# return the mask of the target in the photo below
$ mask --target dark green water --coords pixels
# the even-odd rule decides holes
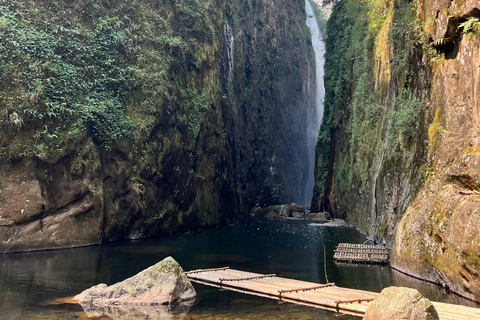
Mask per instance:
[[[323,240],[326,248],[327,279],[341,286],[379,292],[384,288],[393,285],[400,285],[413,287],[432,300],[458,303],[476,306],[468,301],[446,293],[439,287],[401,275],[384,266],[334,264],[332,260],[334,246],[340,242],[362,243],[366,239],[354,228],[340,228],[313,226],[304,221],[288,221],[246,220],[233,226],[163,239],[148,240],[64,250],[8,255],[0,255],[0,319],[85,319],[85,314],[80,306],[68,305],[52,306],[47,304],[57,298],[74,295],[95,284],[102,283],[112,284],[133,275],[170,255],[174,257],[185,270],[229,266],[237,269],[261,273],[275,273],[279,276],[320,283],[325,283]],[[186,315],[176,315],[172,318],[188,319],[359,319],[351,317],[334,315],[330,312],[288,304],[279,304],[275,301],[217,289],[195,284],[198,295],[197,302]],[[146,317],[128,317],[128,319],[165,319],[165,315]]]

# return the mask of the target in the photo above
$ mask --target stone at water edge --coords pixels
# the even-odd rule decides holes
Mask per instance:
[[[108,286],[105,284],[100,284],[84,291],[73,298],[83,306],[89,304],[102,305],[118,304],[127,305],[153,305],[166,304],[170,305],[193,300],[196,296],[195,290],[178,263],[172,257],[168,257],[160,262],[142,271],[136,275],[121,282]]]
[[[308,220],[314,221],[325,222],[329,220],[330,218],[330,214],[327,212],[317,212],[313,213],[310,213],[307,217]]]
[[[277,205],[264,208],[256,208],[252,209],[252,213],[254,216],[270,218],[289,219],[289,218],[303,220],[305,217],[305,208],[295,203],[289,204]]]
[[[412,289],[403,287],[388,287],[382,291],[378,297],[373,301],[367,310],[363,319],[364,320],[389,320],[393,319],[402,320],[438,320],[439,318],[437,311],[430,301],[419,293],[416,289]]]

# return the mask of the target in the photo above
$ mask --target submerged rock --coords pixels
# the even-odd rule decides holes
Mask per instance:
[[[178,263],[172,257],[168,257],[160,262],[148,268],[134,276],[123,281],[109,286],[105,284],[100,284],[84,291],[73,298],[84,307],[93,304],[98,306],[113,305],[167,305],[178,304],[185,301],[192,301],[196,296],[195,290]]]
[[[420,294],[417,290],[403,287],[389,287],[381,291],[379,296],[375,299],[367,310],[363,319],[366,320],[381,320],[399,319],[431,320],[435,320],[439,319],[438,313],[432,303],[426,298]]]
[[[252,213],[256,216],[269,218],[292,219],[305,219],[305,208],[295,203],[290,204],[278,205],[267,207],[262,209],[257,207]]]

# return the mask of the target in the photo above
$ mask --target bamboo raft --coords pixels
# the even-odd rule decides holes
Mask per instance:
[[[236,270],[225,267],[212,269],[202,269],[185,272],[189,279],[198,283],[239,292],[307,306],[329,310],[334,312],[363,317],[371,302],[377,297],[378,293],[339,287],[333,283],[321,284],[314,283],[278,277],[274,274],[261,274]],[[432,302],[439,314],[441,320],[455,320],[480,319],[480,309],[436,302]]]
[[[358,244],[340,243],[334,251],[334,260],[340,262],[355,263],[378,264],[387,264],[389,260],[389,250],[383,246],[373,245]]]

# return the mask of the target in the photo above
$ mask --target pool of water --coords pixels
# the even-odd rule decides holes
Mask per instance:
[[[174,257],[185,270],[230,266],[231,268],[260,273],[275,273],[279,276],[320,283],[326,283],[326,278],[340,286],[378,292],[391,285],[399,285],[413,287],[432,300],[478,306],[457,296],[448,294],[437,286],[402,275],[385,266],[351,265],[333,263],[332,258],[335,245],[341,242],[363,243],[366,239],[355,228],[339,228],[311,225],[306,221],[276,221],[248,219],[232,226],[167,238],[117,243],[73,249],[18,254],[0,255],[0,319],[87,319],[80,305],[49,305],[56,298],[72,296],[95,284],[102,283],[112,284],[131,276],[169,256]],[[168,315],[173,319],[357,319],[353,317],[335,315],[331,312],[284,303],[279,305],[276,301],[194,284],[199,298],[187,313]],[[116,315],[114,319],[165,319],[165,314],[144,316]],[[97,319],[111,319],[99,314]]]

